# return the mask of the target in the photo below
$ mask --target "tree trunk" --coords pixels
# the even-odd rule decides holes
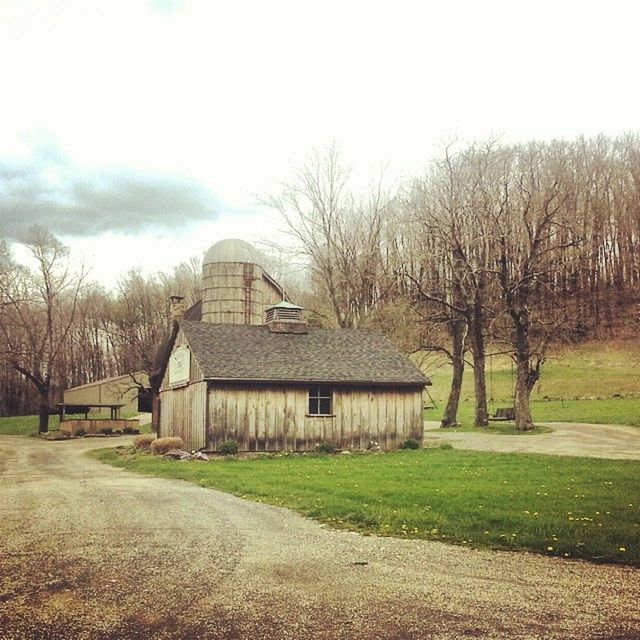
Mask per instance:
[[[534,427],[530,407],[530,395],[531,391],[530,380],[530,363],[528,357],[520,359],[522,354],[517,354],[517,373],[515,395],[515,425],[517,430],[522,431],[532,430]]]
[[[48,388],[45,390],[39,390],[39,422],[38,433],[48,433],[49,411],[49,390]]]
[[[451,388],[444,414],[441,423],[442,428],[454,426],[457,424],[457,416],[463,378],[464,370],[464,342],[466,331],[466,322],[462,320],[454,320],[451,324],[451,332],[453,341],[452,356],[452,362],[453,372]]]
[[[488,426],[487,394],[486,385],[486,351],[484,334],[483,329],[483,322],[482,307],[474,309],[470,328],[471,334],[471,346],[473,359],[474,373],[475,409],[475,419],[474,423],[476,427],[484,427]]]
[[[516,382],[514,404],[516,429],[520,431],[528,431],[534,428],[530,407],[530,394],[537,377],[532,378],[529,336],[529,320],[528,311],[512,312],[512,317],[514,321],[515,336]]]

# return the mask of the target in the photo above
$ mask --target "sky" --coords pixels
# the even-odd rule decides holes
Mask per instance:
[[[266,195],[278,193],[313,150],[335,144],[358,180],[384,171],[394,185],[422,172],[450,140],[474,141],[497,137],[506,142],[640,131],[639,35],[640,5],[636,0],[581,1],[565,0],[441,0],[339,0],[224,0],[0,0],[0,67],[3,91],[0,103],[0,236],[11,242],[18,260],[24,255],[19,242],[34,223],[46,227],[70,247],[73,256],[89,265],[92,277],[110,288],[124,271],[137,266],[150,274],[202,254],[212,243],[230,236],[254,242],[278,242],[284,228],[277,214],[259,204]]]

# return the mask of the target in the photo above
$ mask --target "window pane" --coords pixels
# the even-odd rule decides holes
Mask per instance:
[[[321,397],[330,398],[331,396],[331,388],[329,387],[318,387],[318,395]]]
[[[309,400],[309,414],[317,414],[318,412],[318,400],[319,399],[310,397]]]
[[[324,415],[328,415],[331,414],[331,402],[330,398],[324,398],[319,400],[319,412],[317,412]]]

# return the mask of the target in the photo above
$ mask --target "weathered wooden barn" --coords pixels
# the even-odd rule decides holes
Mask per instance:
[[[372,441],[390,449],[407,438],[422,439],[422,391],[430,380],[383,335],[368,331],[311,328],[304,321],[301,308],[287,301],[281,288],[256,262],[261,258],[251,246],[236,239],[215,244],[204,257],[203,301],[174,322],[172,334],[159,353],[152,379],[158,393],[154,418],[160,436],[181,436],[187,448],[215,450],[224,440],[235,439],[243,451],[314,450],[322,441],[341,448],[366,448]]]

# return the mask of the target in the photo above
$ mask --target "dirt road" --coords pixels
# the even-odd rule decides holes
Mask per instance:
[[[551,454],[555,455],[640,460],[640,428],[628,426],[569,423],[544,423],[553,430],[549,433],[538,434],[508,435],[487,434],[479,430],[471,432],[454,432],[439,428],[439,422],[426,422],[425,441],[441,440],[449,442],[457,448],[484,451]]]
[[[601,566],[524,554],[470,550],[431,542],[377,538],[330,530],[286,510],[253,503],[182,482],[142,477],[95,462],[82,454],[92,446],[117,444],[114,439],[47,443],[32,438],[4,437],[0,439],[0,639],[203,639],[216,638],[321,639],[600,638],[640,638],[640,615],[637,606],[640,589],[640,572],[625,567]]]

